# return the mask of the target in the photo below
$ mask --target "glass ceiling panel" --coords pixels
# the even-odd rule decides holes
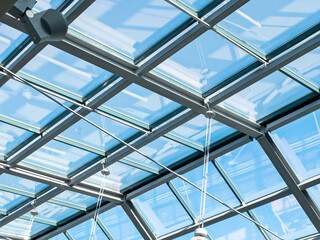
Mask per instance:
[[[180,237],[173,239],[176,240],[181,240],[192,239],[190,238],[194,237],[194,233],[191,233],[184,235]]]
[[[69,145],[53,140],[48,143],[36,151],[21,162],[24,165],[33,167],[40,170],[45,171],[52,172],[66,177],[66,175],[71,173],[75,170],[87,163],[93,160],[97,155],[83,150],[78,148],[72,147]]]
[[[208,172],[208,179],[207,192],[211,194],[224,202],[230,206],[235,207],[239,205],[239,202],[227,184],[224,180],[211,162],[210,161]],[[196,216],[199,221],[200,214],[200,207],[201,191],[200,191],[179,178],[175,178],[172,182],[180,194]],[[213,199],[207,195],[206,201],[206,205],[205,218],[215,215],[229,209],[224,206]],[[183,175],[185,177],[192,182],[201,188],[203,179],[203,166],[201,166]]]
[[[92,226],[93,222],[93,219],[91,219],[78,225],[68,230],[68,232],[74,240],[86,240],[90,239],[90,230]],[[109,240],[98,225],[96,225],[95,232],[92,239],[107,240]]]
[[[264,53],[268,53],[299,34],[318,22],[320,19],[320,2],[317,0],[271,0],[267,1],[261,0],[254,0],[250,1],[219,23],[223,27],[237,36],[246,42],[252,45]]]
[[[174,129],[171,133],[179,137],[181,137],[202,146],[206,145],[205,144],[206,132],[206,128],[207,120],[204,115],[202,115],[202,114],[198,116],[185,123]],[[216,141],[236,131],[236,130],[217,121],[213,120],[212,122],[211,141],[212,142]]]
[[[274,140],[281,151],[295,172],[298,177],[301,181],[316,175],[320,173],[320,130],[320,110],[316,110],[318,111],[313,112],[272,132],[271,135]]]
[[[134,225],[126,214],[124,210],[119,206],[117,206],[99,215],[99,218],[112,236],[114,240],[143,240],[143,239]]]
[[[65,110],[63,108],[46,97],[42,94],[28,86],[14,80],[10,80],[0,88],[0,114],[4,115],[17,120],[40,128],[43,127]],[[64,103],[65,105],[70,106],[70,103]]]
[[[39,10],[37,11],[41,11],[49,9],[55,9],[65,0],[37,0],[37,2],[35,6],[34,5],[34,9]]]
[[[312,234],[316,232],[316,230],[292,194],[290,196],[274,201],[270,203],[257,208],[253,210],[254,213],[262,225],[268,227],[268,229],[272,231],[282,237],[286,240],[290,239],[294,239]],[[270,238],[275,240],[279,239],[269,234]]]
[[[47,46],[30,61],[24,67],[21,71],[39,79],[40,81],[44,81],[82,96],[84,96],[103,82],[113,74],[100,68],[63,51],[51,46]]]
[[[2,23],[0,23],[0,62],[1,62],[13,52],[16,48],[20,46],[20,45],[27,37],[27,35],[8,26]]]
[[[70,139],[84,143],[102,150],[109,150],[113,147],[120,143],[120,142],[108,135],[104,133],[100,130],[84,120],[80,120],[65,131],[61,135]],[[91,113],[85,117],[107,131],[115,135],[121,139],[124,140],[132,136],[139,131],[133,128],[132,128],[113,120],[95,113]]]
[[[320,184],[319,184],[315,186],[307,189],[307,191],[310,195],[318,207],[319,211],[320,209]]]
[[[244,199],[247,202],[263,196],[280,189],[286,187],[286,186],[282,179],[257,141],[254,141],[244,145],[216,159],[231,180]]]
[[[5,173],[0,175],[0,185],[1,185],[14,189],[18,189],[18,190],[33,194],[37,194],[38,193],[42,190],[48,187],[48,185],[40,183],[34,181],[19,177],[7,174],[6,175]]]
[[[185,146],[172,140],[162,137],[161,137],[148,144],[139,150],[154,160],[157,161],[166,166],[176,162],[191,154],[195,152],[196,150]],[[126,157],[128,159],[140,163],[147,165],[156,169],[161,169],[161,167],[147,159],[138,153],[134,152]]]
[[[209,3],[213,1],[211,0],[177,0],[183,2],[185,4],[195,10],[198,11],[200,10]]]
[[[29,237],[30,235],[28,231],[29,229],[29,225],[30,221],[25,220],[21,219],[16,219],[11,222],[0,228],[0,234],[6,235],[14,237]],[[35,222],[32,224],[31,235],[33,235],[49,227],[48,225],[43,224]]]
[[[133,202],[158,236],[160,236],[175,230],[179,229],[188,225],[192,224],[192,220],[179,202],[175,197],[167,185],[162,185],[149,191],[131,200],[134,201]]]
[[[0,210],[8,211],[13,208],[20,205],[22,203],[28,199],[28,197],[23,196],[15,194],[9,192],[1,191],[0,189]]]
[[[200,92],[204,92],[250,64],[256,59],[222,37],[212,31],[208,31],[192,42],[158,66],[156,69],[177,81],[191,88]]]
[[[236,239],[237,240],[265,240],[264,236],[262,234],[259,230],[256,225],[251,222],[243,217],[239,215],[234,216],[228,219],[209,226],[207,227],[206,228],[212,240],[232,240]],[[248,214],[244,214],[248,217],[249,217]]]
[[[62,233],[52,238],[49,239],[51,240],[68,240],[64,234]]]
[[[1,122],[0,123],[0,154],[5,155],[6,155],[15,148],[21,144],[34,134],[33,133],[11,125]]]
[[[138,0],[132,1],[118,0],[114,1],[106,0],[97,0],[82,14],[70,25],[75,29],[133,58],[137,56],[178,26],[189,17],[163,0]]]
[[[180,105],[162,96],[150,91],[135,84],[131,84],[131,85],[106,102],[104,105],[105,106],[121,113],[129,116],[146,123],[150,124],[158,120],[176,109],[182,105]]]
[[[64,191],[64,192],[60,194],[53,198],[55,200],[64,201],[62,202],[70,203],[81,206],[86,207],[88,207],[96,203],[98,199],[97,198],[70,191]]]
[[[36,212],[37,210],[38,214],[36,217],[37,218],[45,219],[49,221],[56,222],[58,222],[67,218],[73,215],[74,215],[80,211],[62,206],[46,202],[36,207]],[[29,211],[26,215],[28,216],[32,216]]]
[[[290,78],[283,74],[277,71],[271,74],[266,77],[229,98],[222,103],[222,104],[234,109],[253,120],[256,120],[261,118],[298,99],[311,92],[309,90]]]
[[[110,170],[110,175],[107,176],[105,182],[105,187],[111,189],[119,191],[151,175],[151,173],[123,164],[119,162],[116,162],[108,167],[109,172]],[[92,184],[97,185],[100,187],[103,179],[103,175],[99,172],[85,180],[84,182],[89,183],[94,183]]]
[[[299,75],[303,77],[307,80],[320,87],[320,47],[317,48],[311,51],[294,61],[287,65],[287,69],[288,68]]]

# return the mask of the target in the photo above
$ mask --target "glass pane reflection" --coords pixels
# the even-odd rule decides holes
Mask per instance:
[[[256,225],[251,222],[243,217],[239,215],[238,215],[228,219],[212,225],[208,227],[207,228],[208,233],[209,233],[212,240],[236,240],[262,240],[266,239],[264,237],[258,229]],[[247,216],[248,218],[248,214],[244,214]]]
[[[0,113],[6,116],[40,128],[44,126],[65,110],[63,108],[42,94],[35,90],[19,82],[12,80],[10,80],[0,88],[0,106],[1,110]],[[70,106],[70,103],[64,103],[65,105]]]
[[[68,240],[64,234],[62,233],[54,237],[49,239],[50,240]]]
[[[290,196],[274,201],[270,203],[257,208],[253,210],[254,213],[258,219],[261,224],[285,239],[285,240],[294,239],[312,234],[316,232],[316,230],[294,197],[295,196],[290,195]],[[279,239],[272,235],[268,235],[274,240]]]
[[[33,135],[33,133],[13,126],[2,122],[0,122],[0,153],[4,155],[5,155],[18,146],[26,140]]]
[[[223,104],[228,106],[234,109],[253,120],[257,120],[298,99],[310,92],[309,90],[285,75],[277,71],[271,74],[259,81],[248,87],[224,101]]]
[[[216,169],[212,163],[209,163],[208,176],[208,182],[207,191],[211,194],[224,202],[230,206],[235,207],[239,205],[239,202],[229,187]],[[195,215],[199,218],[200,214],[200,207],[201,191],[200,191],[184,181],[176,177],[172,182],[191,209]],[[215,200],[207,196],[206,201],[206,207],[205,218],[215,215],[224,211],[228,210],[226,207],[219,203]],[[203,166],[201,166],[183,175],[185,177],[189,180],[194,183],[201,188],[203,179]]]
[[[98,200],[97,198],[82,194],[70,191],[64,191],[64,192],[54,197],[55,200],[59,200],[65,202],[69,202],[73,204],[79,205],[84,207],[88,207],[94,204]]]
[[[0,62],[1,62],[13,52],[27,37],[27,35],[6,25],[2,23],[0,23]]]
[[[15,207],[19,206],[22,203],[28,199],[28,197],[23,196],[15,194],[9,192],[1,191],[0,189],[0,210],[8,211]]]
[[[319,71],[320,65],[320,47],[317,48],[307,53],[301,57],[286,66],[294,72],[303,77],[307,80],[313,83],[319,87],[320,87],[320,69]]]
[[[121,206],[117,206],[107,211],[106,212],[99,215],[99,218],[112,236],[113,236],[114,240],[143,240],[142,236],[141,236],[136,228],[124,211]]]
[[[63,132],[61,135],[70,139],[84,143],[102,150],[109,150],[113,147],[120,143],[120,142],[100,130],[82,119],[76,123]],[[135,129],[111,119],[95,113],[91,113],[85,117],[91,121],[98,125],[107,131],[113,134],[123,140],[128,138],[139,131]]]
[[[257,141],[253,141],[216,159],[227,174],[244,199],[246,201],[250,201],[263,196],[280,189],[286,187],[286,186],[282,179]]]
[[[1,174],[0,177],[0,185],[3,185],[11,188],[16,189],[34,194],[39,193],[39,192],[47,187],[48,187],[48,185],[40,183],[27,179],[11,175],[7,174]]]
[[[188,16],[169,4],[162,0],[138,0],[132,1],[118,0],[114,1],[106,0],[97,0],[78,18],[71,24],[72,27],[121,52],[133,58],[137,56],[153,44],[182,23]]]
[[[200,92],[204,92],[246,66],[255,61],[255,58],[245,52],[236,46],[212,31],[208,31],[192,42],[158,66],[156,69],[185,85]]]
[[[206,131],[206,127],[207,121],[204,115],[200,114],[202,115],[200,115],[185,123],[176,128],[172,131],[170,132],[177,136],[184,138],[190,141],[200,145],[203,146],[205,145]],[[212,123],[211,142],[217,141],[218,140],[236,131],[236,130],[217,121],[213,120]]]
[[[148,144],[139,150],[154,160],[160,162],[161,164],[168,165],[178,161],[191,154],[197,151],[193,149],[188,147],[187,147],[172,140],[162,137],[161,137]],[[152,162],[136,152],[134,152],[126,157],[127,159],[141,163],[157,169],[161,169],[161,167],[155,163]]]
[[[123,164],[119,162],[116,162],[108,167],[109,172],[110,170],[110,175],[106,177],[105,187],[108,188],[119,191],[143,179],[151,174],[148,172],[143,171],[139,169]],[[90,177],[83,182],[90,183],[92,183],[96,185],[101,186],[102,180],[103,180],[103,176],[99,171],[98,173]]]
[[[266,1],[262,0],[251,0],[233,13],[221,22],[219,24],[246,42],[254,46],[265,53],[268,53],[289,40],[320,21],[320,2],[317,0],[270,0]]]
[[[314,201],[318,207],[319,211],[320,209],[320,184],[319,184],[315,186],[307,189],[308,192],[311,196]]]
[[[84,96],[89,92],[102,83],[113,74],[107,72],[100,68],[82,60],[72,55],[51,46],[47,46],[30,61],[27,63],[21,71],[35,77],[47,82],[63,88],[74,93]]]
[[[192,221],[186,212],[170,190],[167,185],[162,185],[158,187],[137,197],[132,200],[133,202],[153,229],[158,236],[160,236],[175,230],[179,229],[192,223]]]
[[[320,173],[320,127],[320,109],[314,112],[307,115],[272,132],[271,135],[274,140],[281,151],[288,161],[298,177],[302,181],[308,178],[316,175]]]
[[[72,216],[79,212],[80,211],[70,208],[69,208],[62,206],[46,202],[47,203],[40,204],[42,205],[36,207],[38,214],[36,217],[37,218],[45,219],[50,221],[57,222],[58,222]],[[32,216],[30,212],[25,215],[32,217],[30,216]]]
[[[39,168],[43,171],[48,171],[65,176],[70,173],[97,157],[97,155],[71,146],[57,141],[52,140],[48,143],[22,161],[21,163],[25,165],[30,165],[30,164],[34,167]]]
[[[92,226],[93,222],[93,219],[91,219],[78,225],[68,230],[68,233],[71,235],[72,239],[79,240],[86,240],[90,239],[90,230]],[[98,225],[96,225],[95,232],[93,235],[93,239],[105,240],[109,240]]]
[[[23,237],[21,238],[27,237],[28,240],[30,235],[28,231],[29,230],[28,225],[29,227],[29,221],[21,219],[15,219],[15,220],[11,222],[0,228],[0,235],[1,233],[4,234],[6,236],[19,237]],[[31,236],[49,227],[48,225],[43,224],[35,222],[34,222],[31,229]]]
[[[105,106],[129,116],[135,118],[148,124],[150,124],[161,118],[180,107],[180,105],[162,96],[148,90],[137,85],[133,84],[128,87],[112,98],[103,105]]]

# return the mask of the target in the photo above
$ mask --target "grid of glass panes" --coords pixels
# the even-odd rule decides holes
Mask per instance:
[[[270,60],[317,31],[320,21],[320,4],[315,0],[297,0],[271,1],[251,0],[231,13],[210,30],[202,34],[151,70],[151,74],[173,86],[201,97],[208,96],[216,90],[224,92],[224,87],[260,66],[259,59]],[[96,111],[83,114],[91,121],[127,142],[133,142],[175,121],[188,111],[185,105],[136,84],[129,84],[113,73],[49,44],[19,70],[18,75],[30,82],[61,97],[59,101],[69,107],[76,109],[75,101],[83,105],[91,102],[108,91],[116,92],[98,105],[93,105]],[[176,4],[190,13],[199,16],[206,16],[224,6],[224,1],[200,1],[186,0],[168,1],[156,0],[152,1],[140,0],[134,2],[101,0],[95,0],[70,26],[70,34],[96,46],[115,58],[130,64],[142,62],[173,39],[179,39],[179,34],[196,24],[194,20],[175,6]],[[319,94],[319,51],[318,47],[231,96],[220,103],[219,107],[231,112],[234,116],[264,125],[315,99]],[[209,180],[208,191],[232,207],[238,208],[287,189],[285,182],[259,144],[256,140],[245,143],[213,160],[209,167]],[[33,147],[45,133],[59,129],[61,119],[68,119],[68,111],[28,86],[10,79],[1,84],[0,113],[0,160],[9,162],[27,147]],[[18,167],[66,182],[107,157],[122,150],[123,144],[83,120],[74,120],[71,125],[23,159],[18,161]],[[130,199],[146,225],[155,236],[164,236],[199,222],[199,207],[200,191],[177,178]],[[318,142],[320,110],[316,110],[271,132],[271,136],[296,176],[301,185],[313,179],[306,190],[312,204],[319,208],[319,146]],[[0,234],[21,237],[29,236],[33,239],[46,234],[63,225],[94,211],[98,195],[94,197],[67,190],[36,207],[38,214],[29,233],[30,211],[0,228]],[[141,151],[153,159],[166,166],[181,167],[195,160],[200,161],[205,145],[206,120],[203,115],[197,115],[140,147]],[[261,223],[284,239],[293,239],[315,234],[317,230],[293,195],[287,195],[247,211],[246,216]],[[157,179],[163,170],[160,166],[135,152],[130,152],[109,167],[110,174],[104,186],[108,191],[127,194]],[[88,239],[93,221],[97,224],[94,234],[100,239],[142,239],[141,233],[121,206],[116,206],[100,214],[97,219],[86,221],[51,239]],[[1,215],[0,222],[9,214],[52,189],[50,185],[28,179],[27,175],[15,176],[9,172],[0,175]],[[211,239],[271,239],[276,238],[243,218],[236,216],[207,227]],[[5,23],[0,23],[0,61],[7,65],[24,56],[23,50],[30,48],[28,36]],[[242,136],[240,132],[222,122],[214,120],[210,145],[212,149],[237,140]],[[41,0],[34,6],[37,11],[52,8],[75,10],[78,1],[64,1]],[[209,198],[206,207],[206,219],[227,213],[228,209]],[[104,177],[98,172],[80,182],[89,188],[99,189]],[[202,168],[199,164],[183,175],[201,187]],[[118,91],[112,89],[118,85]]]

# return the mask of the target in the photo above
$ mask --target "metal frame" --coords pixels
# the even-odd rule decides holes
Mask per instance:
[[[86,38],[71,28],[64,42],[50,43],[54,46],[102,68],[120,77],[113,86],[100,89],[85,101],[73,100],[77,101],[76,110],[82,116],[86,116],[93,110],[97,110],[105,102],[120,92],[132,83],[137,84],[181,104],[188,109],[176,117],[172,114],[165,117],[157,124],[148,126],[133,119],[128,123],[145,132],[146,136],[138,135],[131,139],[132,145],[137,148],[141,148],[161,136],[166,136],[175,141],[185,144],[197,150],[191,161],[183,159],[173,166],[178,173],[182,174],[193,169],[202,164],[203,149],[191,143],[189,144],[172,135],[167,135],[170,131],[207,110],[207,103],[216,112],[216,120],[239,131],[240,137],[222,140],[222,144],[216,149],[212,146],[210,158],[242,204],[236,208],[241,212],[248,212],[251,217],[256,218],[250,210],[280,198],[293,194],[319,233],[320,231],[320,212],[306,191],[306,189],[320,183],[320,176],[300,182],[268,133],[320,108],[319,96],[319,88],[286,68],[284,66],[320,45],[320,32],[316,32],[303,41],[295,40],[295,45],[278,50],[277,54],[270,59],[260,54],[250,45],[240,43],[229,34],[223,36],[254,56],[260,61],[269,61],[266,67],[259,64],[250,72],[241,72],[233,81],[205,98],[202,95],[169,81],[153,70],[158,65],[209,29],[209,27],[220,34],[225,34],[217,24],[250,0],[231,0],[203,20],[191,12],[187,13],[196,20],[188,29],[181,29],[180,36],[168,42],[163,46],[159,44],[158,49],[148,58],[139,60],[138,65],[113,53],[93,40],[88,42]],[[152,178],[120,193],[115,191],[106,190],[103,196],[103,200],[110,201],[103,204],[101,213],[121,203],[121,205],[144,239],[172,239],[193,231],[197,226],[196,220],[192,212],[171,185],[170,181],[175,177],[166,171],[156,171],[146,166],[131,165],[152,173]],[[42,171],[35,173],[32,169],[20,165],[19,162],[53,139],[57,139],[73,146],[85,149],[96,153],[104,157],[106,153],[97,149],[64,139],[58,135],[81,119],[77,115],[64,113],[59,120],[44,129],[34,129],[35,138],[30,140],[28,144],[9,155],[5,162],[0,163],[0,173],[6,173],[47,184],[53,187],[46,190],[39,196],[33,196],[37,205],[47,202],[65,190],[69,190],[96,197],[100,194],[98,188],[81,182],[102,169],[101,165],[98,161],[70,178],[56,176]],[[220,103],[231,96],[277,70],[279,70],[304,86],[312,90],[316,97],[306,105],[297,108],[284,115],[278,114],[271,122],[258,124],[224,108]],[[230,180],[217,165],[214,159],[252,140],[253,137],[257,139],[288,187],[251,202],[245,202]],[[166,182],[183,206],[184,204],[195,224],[160,237],[156,236],[130,200],[135,197]],[[8,59],[7,67],[16,73],[47,45],[35,45],[25,41],[23,49]],[[93,217],[94,210],[88,210],[79,218],[66,222],[47,232],[37,239],[47,239],[65,231]],[[119,146],[107,157],[107,166],[119,161],[130,165],[131,163],[122,159],[132,152],[131,148]],[[65,14],[70,23],[92,4],[95,0],[80,0]],[[23,205],[0,220],[0,227],[21,216],[33,208],[30,201]],[[212,224],[234,216],[235,212],[227,211],[204,220],[206,225]],[[19,30],[24,31],[19,21],[6,14],[1,21]],[[72,101],[70,95],[63,95],[54,88],[49,90]],[[120,121],[128,121],[127,116],[113,115]],[[9,79],[4,76],[0,76],[0,87]],[[19,127],[29,128],[20,123],[4,120]],[[319,239],[318,234],[303,239]],[[168,0],[171,4],[183,11],[184,7],[179,6]],[[269,236],[259,228],[264,237],[269,240]],[[72,237],[66,232],[66,236]]]

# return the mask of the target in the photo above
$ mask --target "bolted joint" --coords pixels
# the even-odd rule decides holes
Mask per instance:
[[[205,117],[210,119],[214,119],[216,115],[216,113],[212,110],[210,109],[205,112]]]
[[[104,159],[101,161],[102,167],[101,174],[105,176],[106,176],[110,175],[110,171],[106,168],[106,159]]]
[[[207,236],[208,234],[206,229],[202,228],[198,228],[195,230],[194,237],[190,240],[207,240]]]

